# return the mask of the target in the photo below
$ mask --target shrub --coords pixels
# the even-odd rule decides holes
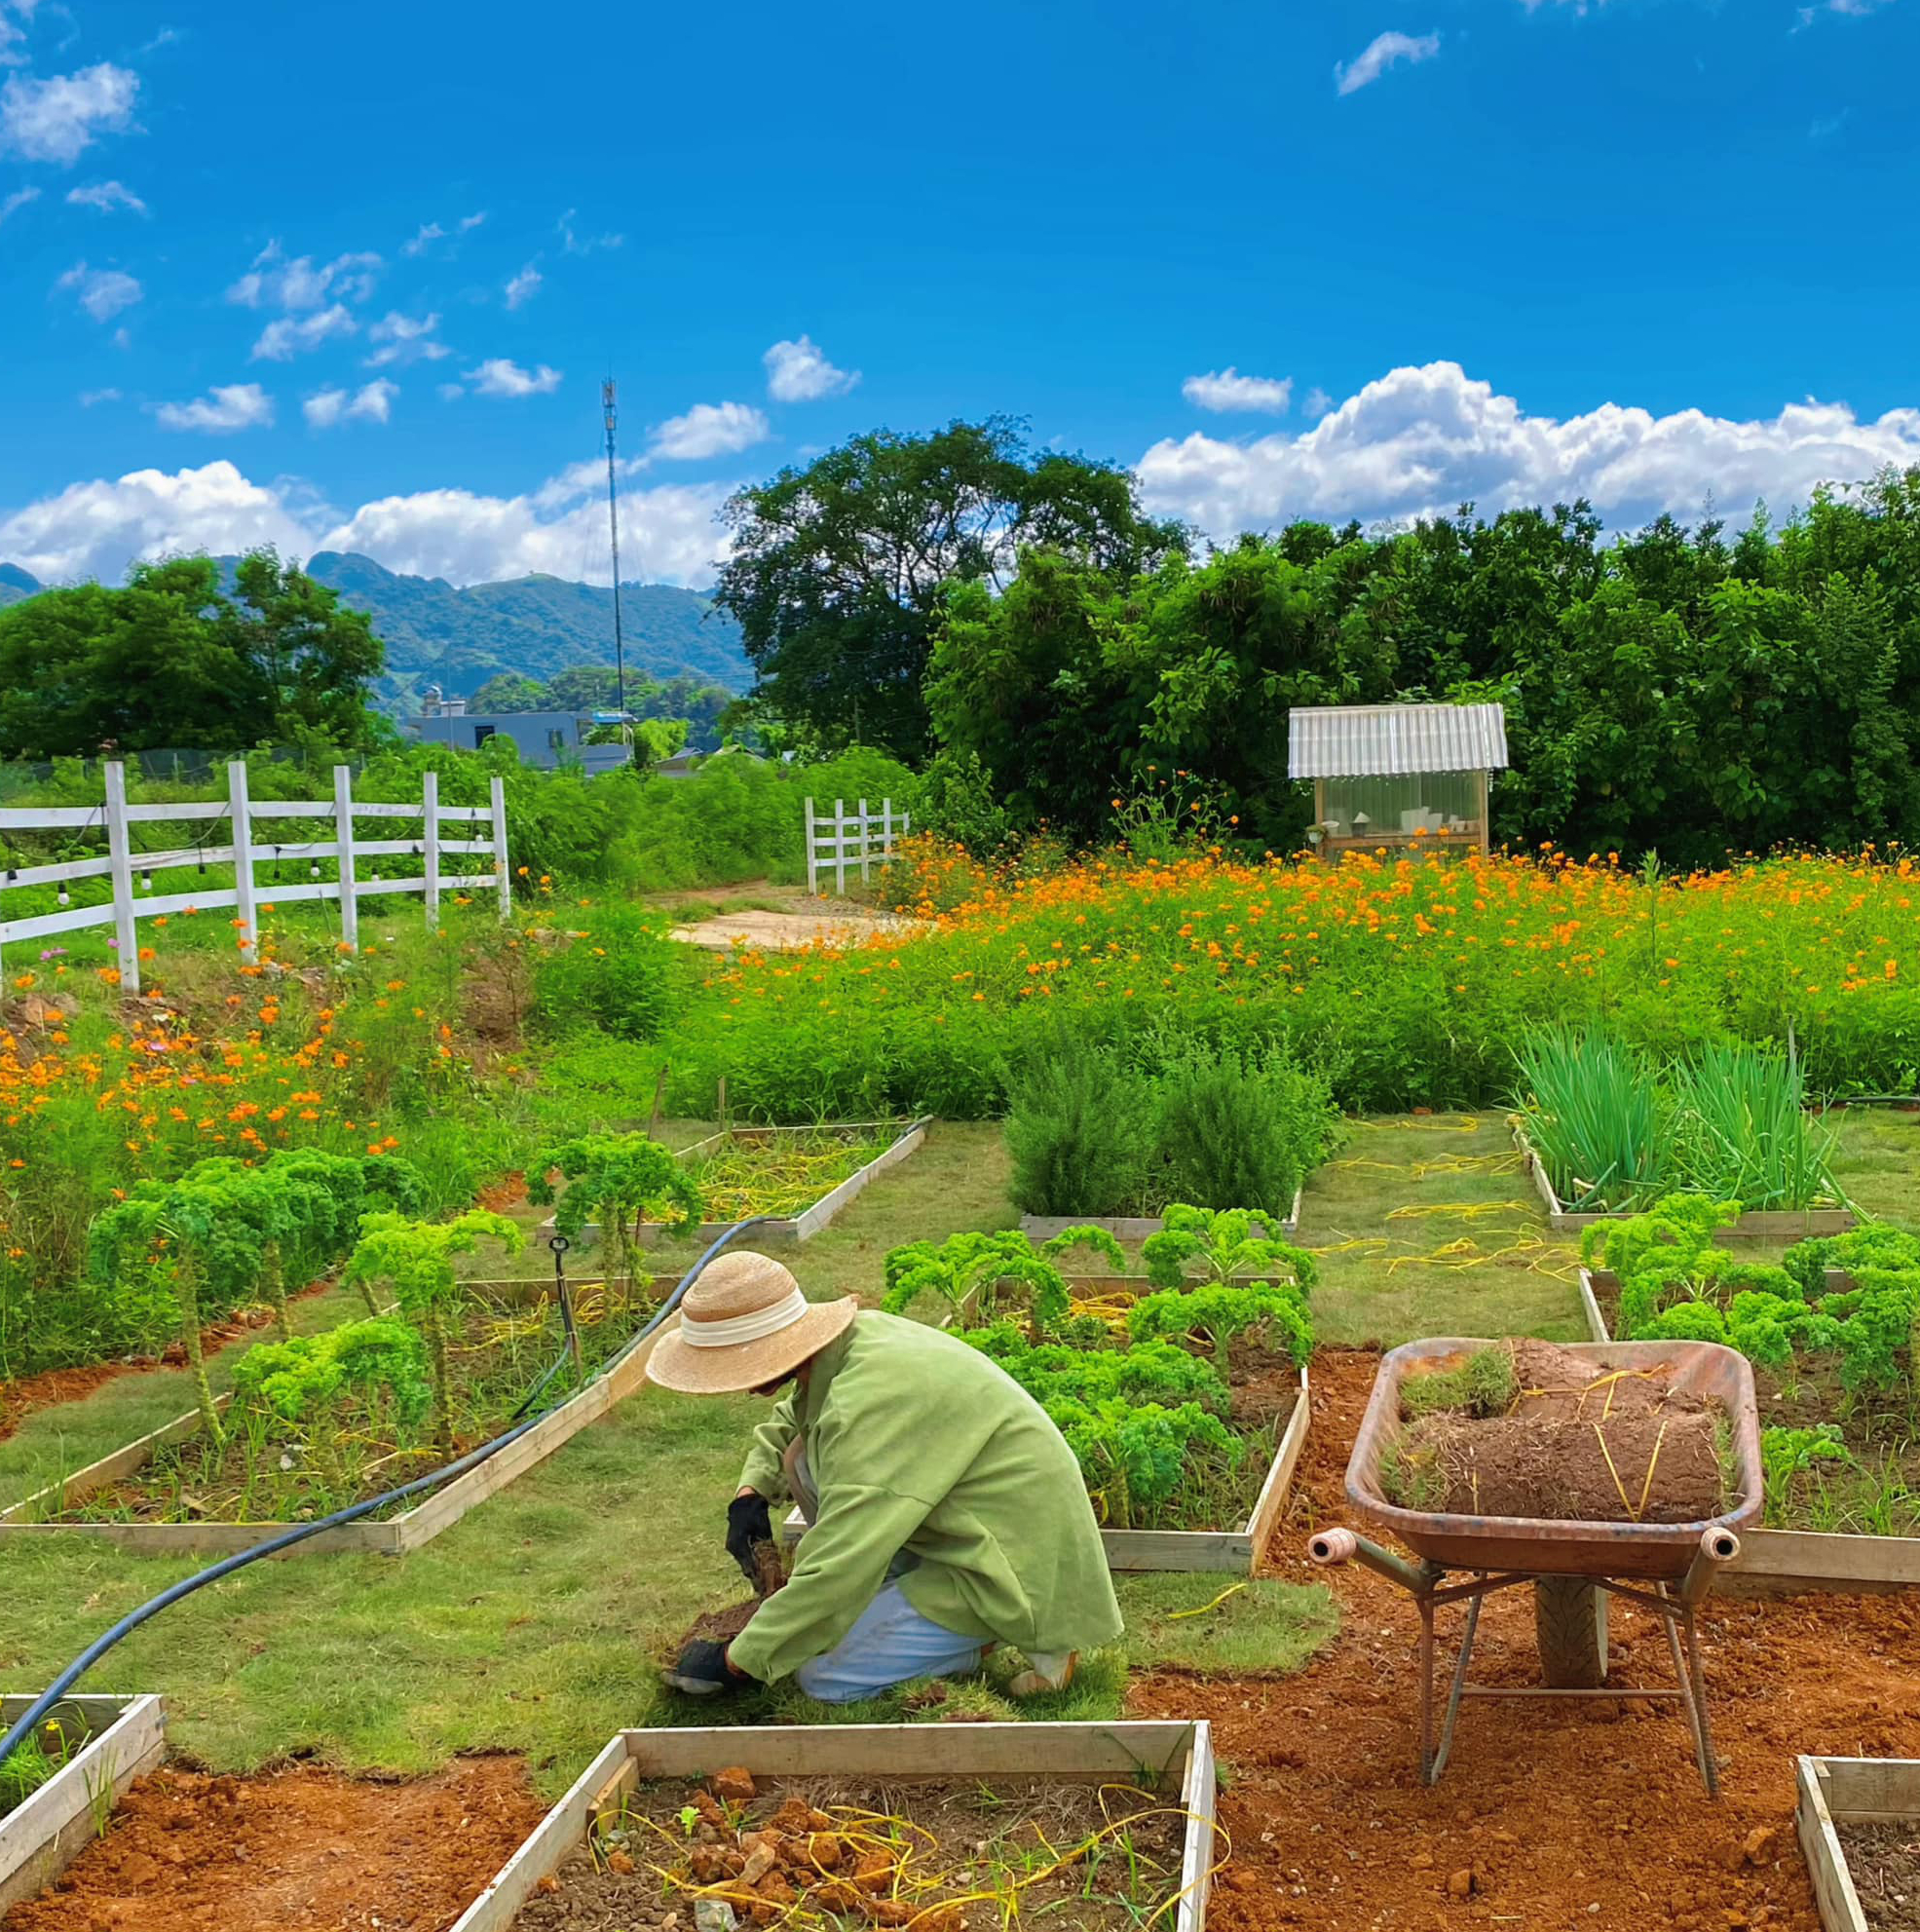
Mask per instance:
[[[1151,1086],[1124,1069],[1115,1053],[1092,1045],[1078,1033],[1063,1031],[1048,1051],[1033,1056],[1011,1088],[1004,1135],[1013,1170],[1009,1193],[1016,1207],[1036,1215],[1083,1214],[1112,1216],[1148,1212],[1149,1174],[1159,1167],[1160,1122]]]
[[[636,907],[591,908],[591,925],[584,930],[563,934],[538,959],[533,975],[533,1016],[540,1029],[552,1038],[591,1029],[631,1042],[657,1040],[676,1008],[674,991],[685,965],[656,918]]]
[[[1331,1149],[1338,1121],[1326,1081],[1299,1065],[1283,1046],[1259,1055],[1227,1049],[1212,1052],[1188,1043],[1156,1082],[1159,1141],[1165,1164],[1159,1178],[1164,1197],[1215,1208],[1252,1204],[1286,1219],[1299,1181]]]

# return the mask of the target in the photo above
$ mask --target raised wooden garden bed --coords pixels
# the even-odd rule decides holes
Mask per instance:
[[[1734,1223],[1716,1232],[1719,1238],[1788,1245],[1805,1238],[1836,1235],[1853,1231],[1859,1223],[1851,1210],[1843,1207],[1817,1207],[1790,1211],[1744,1211]],[[1550,1231],[1561,1233],[1577,1232],[1597,1224],[1629,1220],[1637,1210],[1574,1212],[1565,1209],[1557,1194],[1543,1163],[1523,1130],[1516,1124],[1513,1139],[1545,1211]]]
[[[898,1139],[798,1214],[770,1220],[749,1231],[753,1246],[806,1241],[820,1232],[878,1177],[910,1156],[924,1141],[928,1121],[921,1120],[908,1124],[895,1121],[829,1123],[849,1132],[873,1133],[898,1129]],[[771,1144],[780,1137],[819,1134],[818,1127],[745,1127],[726,1130],[680,1151],[675,1157],[684,1161],[727,1144],[749,1146]],[[736,1222],[729,1220],[704,1223],[693,1229],[675,1231],[674,1239],[709,1243],[722,1237]],[[643,1223],[637,1231],[640,1246],[657,1247],[666,1232],[658,1223]],[[601,1236],[597,1222],[584,1225],[579,1238],[583,1246],[594,1245]],[[543,1238],[554,1233],[554,1217],[548,1216],[539,1227]]]
[[[1868,1916],[1857,1879],[1875,1889],[1869,1874],[1876,1861],[1875,1837],[1920,1843],[1920,1761],[1801,1756],[1797,1761],[1796,1829],[1811,1875],[1823,1932],[1874,1932],[1874,1927],[1914,1922],[1913,1897],[1920,1892],[1920,1858],[1909,1854],[1900,1862],[1914,1873],[1914,1892],[1907,1893],[1907,1913],[1900,1917]]]
[[[1310,1412],[1308,1370],[1299,1369],[1298,1395],[1249,1517],[1237,1527],[1220,1530],[1162,1530],[1102,1529],[1101,1534],[1111,1570],[1118,1572],[1188,1572],[1253,1574],[1285,1506],[1306,1442]],[[791,1545],[800,1539],[808,1526],[796,1508],[783,1520],[783,1539]],[[1140,1286],[1124,1277],[1115,1277],[1129,1287]]]
[[[50,1886],[91,1838],[97,1835],[106,1812],[133,1779],[157,1764],[165,1754],[163,1702],[159,1696],[74,1696],[63,1700],[52,1713],[56,1721],[84,1728],[90,1735],[59,1770],[0,1820],[0,1914]],[[0,1697],[0,1733],[24,1715],[34,1698],[22,1695]]]
[[[295,1546],[285,1554],[326,1551],[397,1556],[426,1544],[481,1502],[546,1458],[644,1383],[647,1360],[668,1324],[496,1455],[391,1519],[362,1521],[326,1531]],[[157,1523],[117,1521],[52,1522],[44,1520],[138,1472],[161,1447],[194,1436],[202,1425],[195,1410],[0,1512],[0,1549],[11,1539],[63,1535],[85,1536],[146,1553],[228,1554],[267,1542],[294,1526],[285,1521]],[[218,1405],[223,1412],[232,1398],[222,1395]]]
[[[1071,1228],[1090,1226],[1102,1229],[1122,1242],[1141,1241],[1164,1230],[1163,1217],[1089,1216],[1041,1216],[1023,1214],[1020,1224],[1021,1231],[1036,1243],[1051,1239]],[[1291,1239],[1297,1232],[1303,1192],[1303,1183],[1297,1188],[1288,1218],[1270,1231],[1274,1238]]]
[[[1727,1594],[1781,1595],[1819,1592],[1849,1594],[1920,1587],[1920,1537],[1787,1531],[1751,1527],[1741,1533],[1741,1551],[1716,1587]],[[1588,1332],[1596,1343],[1613,1340],[1600,1298],[1618,1292],[1618,1279],[1610,1271],[1580,1269],[1579,1288]],[[1844,1292],[1852,1286],[1852,1277],[1841,1270],[1826,1270],[1828,1292]]]
[[[478,1899],[455,1923],[451,1932],[509,1932],[522,1910],[604,1826],[619,1819],[623,1804],[645,1780],[697,1781],[727,1767],[743,1767],[757,1781],[832,1778],[868,1782],[888,1792],[888,1809],[905,1804],[915,1781],[1043,1780],[1076,1784],[1159,1784],[1186,1812],[1178,1907],[1157,1915],[1158,1932],[1202,1932],[1213,1870],[1220,1858],[1213,1822],[1217,1782],[1207,1724],[1120,1722],[686,1728],[622,1731],[600,1753]],[[693,1919],[691,1903],[680,1914],[683,1927]]]

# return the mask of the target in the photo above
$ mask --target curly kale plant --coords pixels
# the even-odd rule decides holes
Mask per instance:
[[[432,1404],[433,1386],[428,1356],[420,1334],[403,1320],[377,1316],[346,1324],[321,1335],[257,1345],[244,1355],[233,1372],[236,1402],[261,1414],[270,1436],[286,1436],[303,1444],[319,1467],[337,1479],[339,1439],[351,1404],[362,1411],[376,1410],[383,1394],[394,1423],[404,1438],[416,1429]]]
[[[1151,1403],[1136,1407],[1121,1399],[1107,1399],[1091,1405],[1068,1399],[1043,1406],[1078,1459],[1088,1491],[1108,1524],[1116,1528],[1135,1528],[1170,1502],[1190,1475],[1190,1461],[1196,1452],[1211,1452],[1230,1472],[1244,1459],[1245,1446],[1216,1416],[1192,1402],[1170,1409]]]
[[[1159,1337],[1205,1336],[1223,1371],[1226,1370],[1231,1343],[1242,1334],[1257,1333],[1268,1346],[1287,1351],[1297,1366],[1306,1363],[1314,1344],[1313,1328],[1305,1307],[1305,1291],[1295,1284],[1214,1282],[1186,1291],[1167,1290],[1143,1299],[1130,1312],[1127,1330],[1137,1343]]]
[[[1204,1263],[1210,1278],[1218,1282],[1252,1274],[1276,1274],[1309,1290],[1317,1280],[1317,1265],[1311,1255],[1277,1237],[1278,1221],[1257,1209],[1213,1210],[1174,1202],[1165,1209],[1163,1231],[1148,1237],[1142,1248],[1151,1283],[1157,1288],[1176,1289],[1184,1286],[1186,1263],[1197,1259]]]
[[[1036,1251],[1029,1237],[1018,1230],[959,1232],[938,1243],[923,1239],[891,1250],[884,1260],[884,1311],[904,1314],[922,1297],[934,1297],[955,1311],[980,1322],[993,1322],[1002,1302],[1024,1288],[1035,1334],[1050,1332],[1068,1315],[1071,1300],[1066,1279],[1053,1257],[1064,1244],[1111,1242],[1111,1236],[1092,1229],[1075,1229]]]
[[[608,1242],[615,1269],[633,1281],[640,1225],[651,1217],[681,1229],[698,1222],[704,1213],[699,1188],[667,1149],[641,1132],[622,1134],[588,1134],[558,1143],[538,1153],[528,1166],[528,1197],[537,1204],[549,1204],[556,1198],[552,1176],[556,1170],[567,1183],[553,1217],[557,1232],[577,1241],[590,1221],[596,1221]]]
[[[1859,1467],[1856,1459],[1845,1444],[1837,1424],[1825,1423],[1810,1427],[1766,1427],[1759,1434],[1768,1521],[1785,1524],[1791,1484],[1800,1474],[1820,1463]]]
[[[447,1320],[458,1304],[460,1292],[453,1266],[455,1255],[471,1252],[481,1239],[495,1240],[508,1255],[518,1252],[525,1242],[518,1225],[497,1214],[477,1208],[444,1223],[416,1222],[390,1211],[363,1216],[360,1238],[342,1277],[342,1286],[359,1288],[377,1316],[377,1284],[390,1285],[401,1314],[419,1331],[427,1345],[433,1387],[433,1437],[442,1449],[452,1449],[452,1419],[447,1355]]]

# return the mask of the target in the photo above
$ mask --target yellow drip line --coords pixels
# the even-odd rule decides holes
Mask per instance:
[[[1216,1610],[1230,1598],[1248,1587],[1247,1582],[1242,1581],[1231,1585],[1206,1605],[1194,1609],[1169,1613],[1167,1620],[1178,1620],[1204,1615]]]
[[[1405,1205],[1390,1211],[1386,1217],[1390,1220],[1434,1217],[1472,1219],[1512,1212],[1531,1213],[1533,1204],[1519,1200],[1474,1202],[1423,1203]]]
[[[1613,1459],[1602,1429],[1599,1421],[1591,1424],[1601,1449],[1602,1454],[1621,1498],[1623,1506],[1628,1512],[1633,1521],[1638,1522],[1640,1518],[1628,1496]]]

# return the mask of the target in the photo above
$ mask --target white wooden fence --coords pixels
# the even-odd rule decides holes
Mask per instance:
[[[816,813],[815,801],[809,796],[805,804],[808,891],[818,896],[825,891],[821,880],[831,870],[836,893],[844,893],[847,869],[857,866],[861,881],[869,880],[872,862],[891,863],[893,841],[910,830],[909,814],[894,814],[890,799],[884,799],[880,813],[869,813],[866,799],[859,800],[856,813],[847,814],[844,800],[836,800],[832,815]]]
[[[343,944],[358,951],[359,898],[391,893],[422,893],[429,927],[437,927],[441,893],[447,888],[497,889],[502,921],[509,917],[511,899],[503,780],[493,777],[490,807],[440,806],[437,772],[426,772],[420,804],[355,801],[350,767],[335,766],[332,800],[250,800],[245,762],[229,763],[226,802],[132,804],[127,799],[125,764],[107,762],[103,806],[0,808],[0,832],[104,829],[108,851],[98,856],[7,869],[0,890],[58,883],[61,910],[0,922],[0,944],[112,923],[122,988],[139,991],[138,920],[198,910],[237,908],[242,956],[250,962],[255,956],[259,905],[320,900],[339,904]],[[231,820],[231,843],[157,851],[135,850],[131,827],[173,820],[212,825]],[[230,863],[237,869],[234,887],[155,894],[152,876],[158,870]],[[297,843],[263,843],[254,834],[258,820],[330,819],[329,837]],[[358,878],[356,865],[364,856],[415,854],[425,860],[421,874],[398,878]],[[366,840],[356,836],[356,818],[419,820],[421,829],[411,837]],[[111,899],[96,905],[69,906],[66,882],[100,877],[111,880]],[[287,860],[308,862],[309,882],[261,884],[254,867]],[[443,873],[440,860],[447,854],[490,853],[488,871]],[[487,838],[445,838],[443,825],[486,826]],[[337,864],[337,880],[320,880],[320,860]]]

